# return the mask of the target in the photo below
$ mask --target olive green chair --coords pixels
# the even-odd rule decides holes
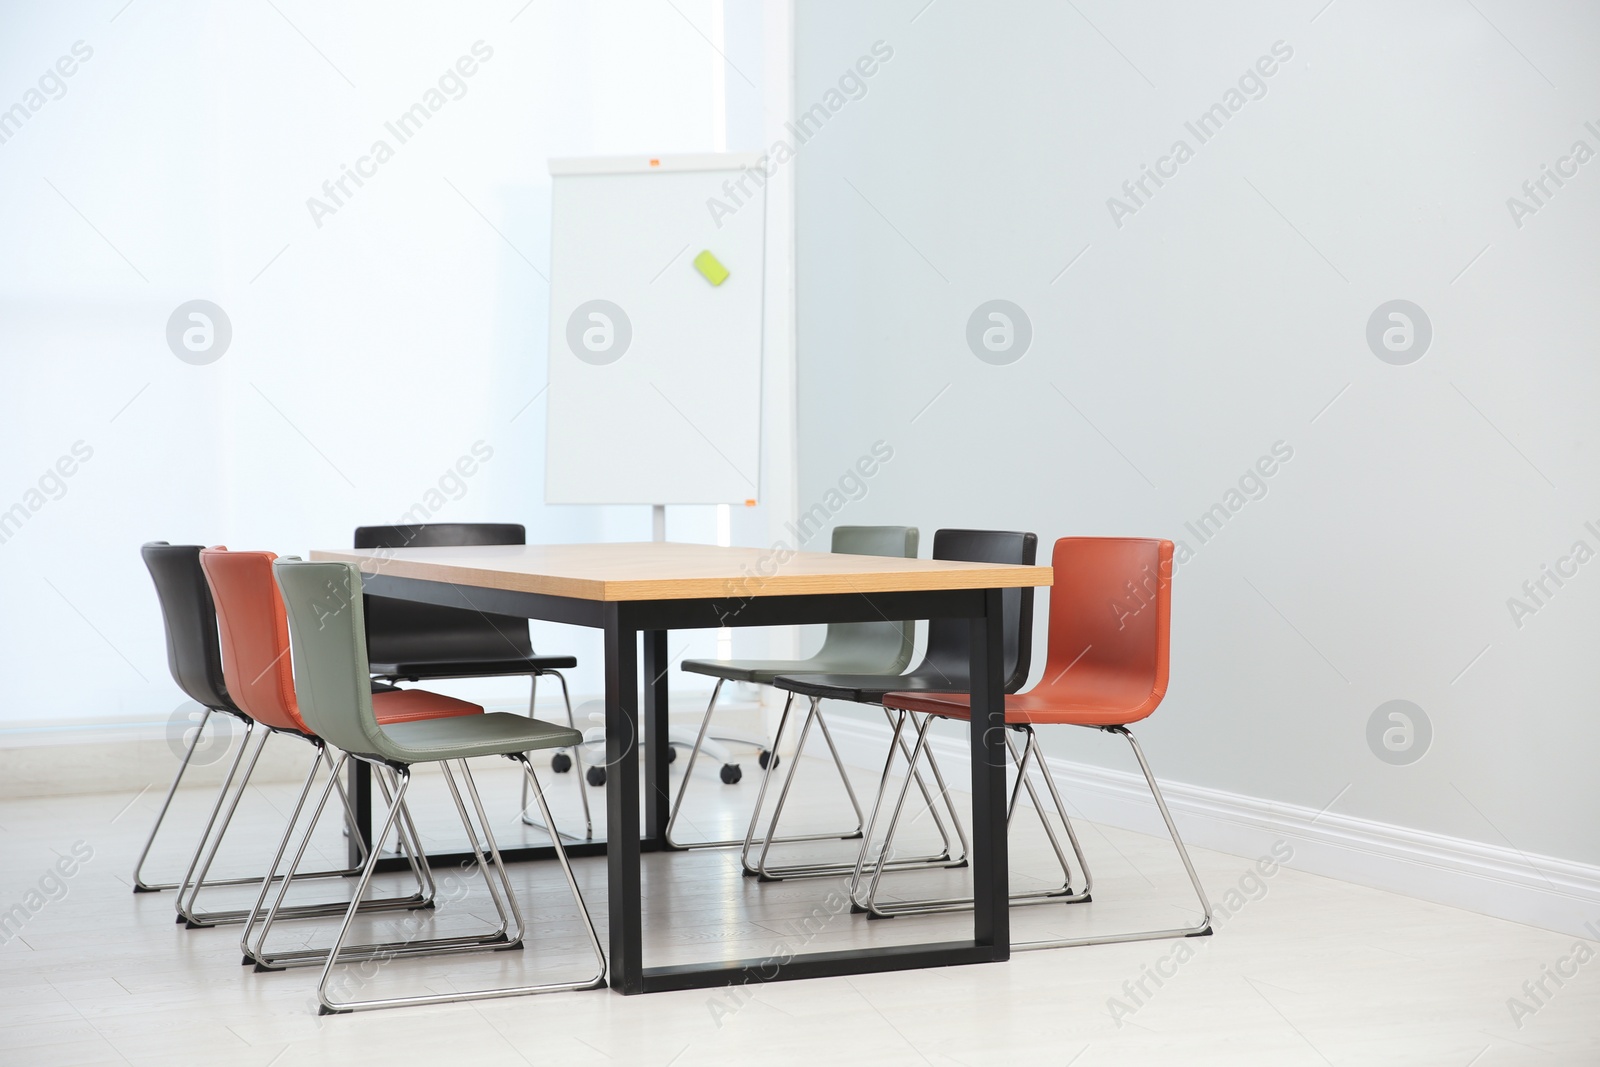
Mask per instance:
[[[605,983],[606,958],[526,752],[575,746],[582,737],[573,729],[519,715],[499,713],[379,725],[372,709],[360,575],[352,564],[278,559],[273,568],[287,608],[295,682],[301,715],[322,739],[389,778],[394,796],[332,948],[304,953],[302,962],[323,962],[318,991],[321,1015],[393,1006],[460,1001],[600,987]],[[598,965],[597,973],[579,980],[461,992],[368,999],[334,1000],[333,973],[342,964],[435,954],[520,947],[526,926],[466,760],[484,756],[501,756],[520,764],[551,835],[553,849],[577,906]],[[439,763],[499,918],[498,928],[483,936],[402,940],[383,944],[348,945],[351,927],[383,851],[380,846],[395,830],[411,778],[412,765]],[[309,841],[309,833],[301,842],[273,909],[280,905]],[[486,844],[487,859],[450,764],[457,769]]]
[[[916,621],[876,621],[828,624],[821,648],[804,660],[685,660],[681,669],[718,679],[669,814],[667,841],[676,848],[743,847],[747,855],[777,759],[777,752],[789,719],[793,693],[789,694],[766,763],[749,830],[739,838],[702,841],[679,841],[672,834],[687,792],[696,760],[705,743],[724,683],[730,681],[769,685],[777,676],[802,673],[840,673],[897,676],[911,663]],[[917,557],[919,534],[915,526],[839,526],[832,532],[831,549],[834,553],[905,558]],[[847,832],[820,833],[774,838],[775,843],[860,839],[863,821],[862,810],[826,722],[815,714],[815,699],[798,742],[802,748],[814,723],[820,730],[857,820],[855,828]],[[950,843],[942,820],[935,811],[935,823],[945,841],[946,853]]]

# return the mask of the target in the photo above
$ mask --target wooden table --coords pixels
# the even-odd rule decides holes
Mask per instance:
[[[568,846],[571,855],[605,854],[608,858],[610,985],[624,994],[1006,960],[1009,950],[1001,589],[1051,585],[1051,568],[662,543],[312,551],[311,559],[355,562],[371,594],[602,629],[605,637],[607,841]],[[759,959],[647,968],[642,953],[641,852],[665,850],[669,809],[667,632],[674,629],[965,617],[971,624],[974,927],[971,940],[797,955],[780,967]],[[641,727],[646,755],[643,828],[640,823],[638,758]],[[547,849],[506,850],[509,859],[551,854]],[[643,714],[636,637],[643,634]],[[460,861],[453,857],[429,857],[436,864]]]

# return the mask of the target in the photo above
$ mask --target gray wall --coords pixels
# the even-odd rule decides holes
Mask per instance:
[[[1596,629],[1600,616],[1600,561],[1559,564],[1575,574],[1531,601],[1521,587],[1582,543],[1600,552],[1600,496],[1593,434],[1600,160],[1562,163],[1579,140],[1600,151],[1600,79],[1588,53],[1600,35],[1600,9],[1568,4],[1356,3],[1156,5],[806,1],[797,11],[797,110],[833,103],[832,115],[797,151],[800,508],[818,501],[877,439],[895,454],[833,521],[902,523],[983,526],[1037,530],[1044,545],[1067,534],[1164,535],[1193,551],[1176,576],[1171,694],[1142,733],[1159,775],[1177,781],[1333,811],[1581,862],[1600,862]],[[992,298],[1015,302],[1032,325],[1031,347],[1006,366],[981,362],[967,344],[968,316]],[[1389,700],[1414,701],[1433,727],[1424,758],[1403,766],[1381,761],[1368,744],[1368,719]],[[1367,340],[1368,318],[1396,298],[1415,302],[1431,322],[1432,343],[1411,363],[1380,360]],[[1053,755],[1123,767],[1126,757],[1080,731],[1045,738]],[[851,99],[826,94],[880,39],[894,50]],[[1204,144],[1186,125],[1216,103],[1237,105]],[[1521,189],[1547,165],[1577,172],[1534,202]],[[1219,503],[1234,510],[1205,544],[1186,525]],[[1131,199],[1122,188],[1145,164],[1176,173]],[[1280,441],[1293,455],[1263,480],[1240,479]],[[1239,79],[1280,42],[1270,77]],[[1194,153],[1181,164],[1159,164],[1180,138]],[[1514,619],[1510,597],[1537,610]]]

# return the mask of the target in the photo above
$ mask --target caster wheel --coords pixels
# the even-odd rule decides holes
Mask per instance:
[[[677,751],[675,746],[669,745],[666,758],[669,765],[675,762],[677,758]]]
[[[601,766],[590,766],[586,772],[586,779],[589,784],[597,787],[602,786],[606,783],[607,777],[607,773],[605,768]]]
[[[556,752],[551,759],[551,768],[556,773],[566,773],[572,768],[573,764],[572,758],[566,752]]]
[[[724,784],[737,784],[742,778],[742,770],[740,766],[736,764],[724,764],[720,770],[720,775],[721,779]]]
[[[777,766],[779,759],[776,754],[764,749],[758,754],[758,762],[760,767],[764,770],[768,768],[769,762],[773,767]]]

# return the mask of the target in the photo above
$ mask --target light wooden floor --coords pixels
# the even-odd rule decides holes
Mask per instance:
[[[1199,851],[1194,857],[1213,901],[1235,903],[1212,938],[1022,953],[1007,964],[767,985],[733,998],[706,991],[627,998],[601,991],[319,1018],[314,1012],[313,970],[258,974],[240,966],[236,927],[188,931],[172,923],[171,894],[131,895],[131,864],[162,788],[142,794],[0,802],[0,909],[41,904],[0,952],[0,1064],[279,1065],[386,1061],[464,1064],[811,1064],[816,1062],[902,1064],[1243,1064],[1600,1065],[1600,958],[1534,1002],[1522,988],[1573,953],[1573,938],[1283,869],[1260,878],[1251,859]],[[770,956],[849,945],[885,945],[965,936],[967,915],[871,921],[824,907],[836,880],[761,885],[739,876],[729,852],[647,856],[649,962]],[[1086,825],[1080,828],[1096,876],[1095,903],[1014,910],[1016,938],[1190,922],[1196,911],[1171,847],[1161,839]],[[388,963],[367,988],[375,992],[440,990],[578,975],[586,960],[573,906],[552,864],[512,868],[532,930],[525,952]],[[271,785],[250,795],[217,873],[246,873],[278,833],[294,790]],[[753,760],[741,786],[723,787],[707,774],[692,830],[718,834],[739,821],[716,807],[751,803],[757,785]],[[804,764],[812,789],[797,788],[796,829],[827,829],[847,816],[822,766]],[[508,765],[485,765],[478,779],[488,802],[507,815],[497,830],[502,846],[541,839],[516,821],[517,785]],[[450,845],[460,832],[437,780],[419,776],[413,804],[431,846]],[[1044,885],[1052,862],[1040,834],[1019,826],[1013,848],[1015,883]],[[438,929],[468,929],[488,900],[469,870],[459,882],[473,890],[461,905],[436,912]],[[563,829],[580,827],[573,775],[543,774]],[[605,930],[604,860],[577,861],[590,912]],[[897,877],[898,893],[958,890],[962,872]],[[60,884],[45,877],[52,863],[75,846],[94,855]],[[329,926],[284,923],[285,942],[317,943]],[[207,797],[184,793],[173,827],[190,826]],[[176,837],[154,857],[154,876],[171,871],[180,851]],[[902,843],[907,850],[934,840],[925,818]],[[320,842],[329,858],[341,847],[337,828]],[[844,855],[837,843],[788,854]],[[211,903],[226,906],[242,894],[218,889]],[[1537,1010],[1513,1020],[1510,997]],[[603,826],[602,790],[589,790]]]

